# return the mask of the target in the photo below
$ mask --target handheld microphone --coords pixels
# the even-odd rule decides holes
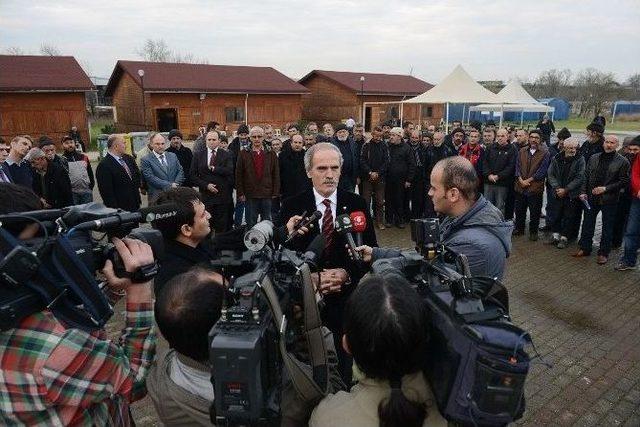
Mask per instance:
[[[366,218],[365,214],[361,211],[355,211],[350,214],[350,219],[352,223],[353,232],[355,233],[355,238],[357,246],[362,246],[363,242],[362,241],[362,234],[366,229]]]
[[[321,212],[316,210],[311,216],[302,219],[295,225],[294,229],[287,237],[285,243],[289,242],[298,235],[298,231],[304,227],[308,227],[309,226],[320,219],[323,215]]]
[[[302,255],[302,259],[306,262],[311,265],[316,266],[318,261],[321,259],[325,246],[325,239],[322,234],[318,234],[311,242],[306,249],[304,254]]]
[[[350,218],[348,214],[342,214],[337,217],[335,224],[335,231],[340,234],[346,237],[348,245],[353,257],[357,262],[362,260],[361,254],[355,250],[356,246],[351,232],[352,230],[352,223]]]
[[[176,204],[166,204],[139,209],[138,212],[116,211],[113,215],[90,221],[83,222],[75,226],[72,230],[78,231],[87,230],[103,230],[124,225],[129,225],[141,222],[151,222],[162,219],[174,217],[178,214],[178,208]]]

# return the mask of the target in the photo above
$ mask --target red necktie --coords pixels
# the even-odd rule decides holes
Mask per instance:
[[[334,223],[333,218],[331,207],[331,202],[329,199],[325,199],[323,202],[326,208],[323,216],[322,223],[322,233],[325,239],[325,248],[329,247],[333,242]]]
[[[209,164],[210,167],[214,167],[215,165],[216,155],[216,151],[212,149]]]

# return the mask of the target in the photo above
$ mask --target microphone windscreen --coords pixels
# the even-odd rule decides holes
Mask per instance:
[[[306,249],[305,253],[313,253],[315,257],[314,260],[320,259],[324,250],[325,244],[325,239],[322,234],[318,234],[311,242]]]
[[[350,214],[350,218],[352,223],[352,231],[356,233],[361,233],[365,231],[367,226],[365,213],[361,211],[355,211]]]

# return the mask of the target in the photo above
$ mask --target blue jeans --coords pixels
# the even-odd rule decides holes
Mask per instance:
[[[246,199],[246,216],[247,228],[253,227],[258,221],[258,216],[260,216],[261,220],[271,220],[271,215],[272,199]]]
[[[593,239],[597,216],[600,211],[602,212],[602,230],[599,248],[598,255],[608,256],[611,248],[613,233],[613,224],[615,219],[617,204],[597,205],[595,200],[589,197],[590,210],[584,210],[584,216],[579,244],[580,249],[587,253],[591,253],[593,244]]]
[[[89,203],[93,201],[93,194],[89,192],[79,193],[74,192],[72,195],[74,205],[79,205]]]
[[[243,219],[243,217],[245,213],[245,202],[244,202],[237,200],[236,205],[234,209],[234,219],[233,221],[235,226],[239,226],[242,225]]]
[[[622,259],[624,263],[631,266],[635,266],[637,259],[637,252],[640,247],[640,199],[636,198],[633,198],[630,210],[623,242],[624,246],[624,254]]]

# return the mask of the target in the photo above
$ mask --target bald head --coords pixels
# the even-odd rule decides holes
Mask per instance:
[[[439,131],[437,132],[435,132],[433,136],[433,145],[437,147],[438,147],[443,143],[444,139],[445,136],[443,132]]]
[[[617,136],[608,134],[610,135],[605,135],[605,138],[603,146],[604,151],[608,153],[613,152],[617,150],[619,145],[619,140]]]

